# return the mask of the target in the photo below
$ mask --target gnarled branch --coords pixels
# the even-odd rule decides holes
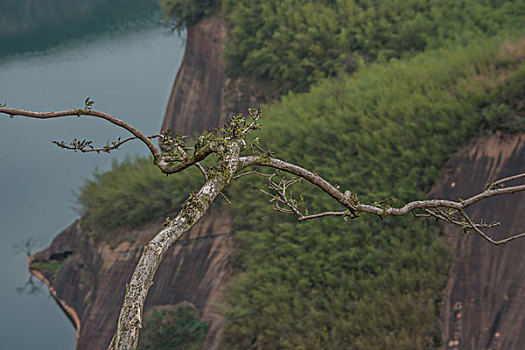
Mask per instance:
[[[511,194],[519,192],[525,192],[525,185],[519,185],[504,187],[504,184],[525,178],[525,173],[508,177],[488,184],[485,190],[465,200],[457,201],[438,199],[412,201],[398,208],[388,205],[372,205],[360,203],[355,195],[348,191],[344,193],[317,174],[293,164],[265,155],[241,157],[239,164],[239,169],[254,165],[271,167],[304,178],[321,189],[349,210],[343,211],[329,211],[308,215],[304,215],[297,207],[295,201],[288,198],[286,191],[296,181],[290,182],[284,180],[277,184],[270,179],[268,187],[274,191],[274,195],[264,191],[263,192],[270,196],[275,203],[273,208],[281,212],[295,214],[300,222],[323,217],[332,216],[355,218],[361,213],[368,213],[382,217],[389,216],[401,216],[411,213],[418,217],[432,217],[448,223],[460,226],[466,231],[472,230],[490,243],[496,245],[500,245],[525,236],[525,233],[516,234],[501,240],[494,240],[481,229],[494,227],[499,224],[474,223],[470,217],[466,214],[465,209],[485,199],[506,194]],[[453,214],[457,214],[461,218],[455,218],[440,208],[451,209]],[[424,214],[417,213],[416,210],[422,210]],[[279,203],[283,204],[287,208],[282,208]]]
[[[224,171],[210,177],[197,194],[190,196],[177,216],[172,220],[167,220],[165,226],[146,246],[131,278],[126,287],[126,292],[118,323],[116,332],[109,348],[114,350],[121,349],[133,349],[137,347],[142,321],[142,310],[155,273],[168,249],[190,229],[206,212],[221,190],[228,186],[237,170],[239,154],[242,149],[242,143],[237,140],[229,142],[225,147],[224,162]]]

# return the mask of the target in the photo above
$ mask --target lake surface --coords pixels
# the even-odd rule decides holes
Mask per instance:
[[[101,120],[74,117],[66,119],[41,121],[18,117],[11,119],[0,115],[0,349],[73,349],[76,331],[40,281],[33,281],[43,287],[38,295],[17,292],[17,287],[23,287],[28,280],[27,257],[12,247],[31,238],[40,241],[33,249],[33,253],[47,246],[53,237],[77,218],[74,193],[95,170],[102,171],[108,170],[114,160],[120,160],[128,156],[147,154],[146,148],[138,143],[124,145],[121,149],[110,154],[84,154],[58,149],[50,140],[90,139],[101,145],[120,136],[128,136],[124,131]],[[87,96],[96,102],[92,108],[110,113],[129,122],[146,134],[154,134],[159,132],[170,91],[184,52],[184,39],[157,23],[147,26],[131,26],[127,29],[86,38],[42,53],[13,57],[0,61],[0,103],[7,102],[8,107],[47,111],[82,107]]]

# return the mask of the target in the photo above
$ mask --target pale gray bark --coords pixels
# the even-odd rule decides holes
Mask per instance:
[[[237,170],[239,155],[241,148],[241,142],[237,141],[227,142],[224,148],[224,160],[225,170],[212,177],[205,183],[197,194],[190,197],[186,207],[182,209],[174,219],[168,222],[166,227],[162,230],[146,245],[130,281],[126,286],[126,294],[119,318],[117,329],[109,349],[129,350],[137,348],[142,322],[142,312],[149,288],[151,287],[154,275],[168,249],[190,229],[206,212],[215,199],[224,188],[228,186]]]

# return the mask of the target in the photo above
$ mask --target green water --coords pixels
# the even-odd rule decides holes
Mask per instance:
[[[72,118],[68,119],[42,121],[14,118],[0,117],[0,281],[0,349],[73,349],[75,340],[75,330],[45,288],[35,296],[17,292],[17,287],[23,287],[29,277],[26,256],[15,252],[13,245],[34,237],[41,242],[32,251],[43,249],[54,236],[79,217],[75,210],[74,190],[97,169],[101,171],[108,169],[114,160],[137,154],[146,155],[146,149],[139,144],[126,145],[123,149],[110,155],[80,154],[57,149],[50,141],[85,137],[103,145],[109,139],[128,135],[103,121]],[[0,102],[12,107],[44,111],[83,106],[83,102],[88,95],[95,101],[94,108],[114,114],[136,126],[147,134],[159,131],[171,87],[181,62],[184,49],[184,39],[168,31],[152,13],[148,21],[125,18],[118,25],[91,33],[70,33],[61,38],[51,38],[47,45],[44,41],[33,49],[14,50],[0,58]],[[4,0],[0,5],[4,6],[9,0]]]

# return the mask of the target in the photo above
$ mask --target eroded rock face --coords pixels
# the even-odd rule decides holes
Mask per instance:
[[[33,272],[48,284],[52,293],[63,307],[70,315],[77,327],[77,349],[106,349],[110,342],[115,328],[127,283],[145,245],[162,226],[162,222],[150,223],[136,230],[137,239],[133,242],[124,242],[113,249],[104,243],[96,243],[82,228],[79,220],[58,235],[47,249],[36,254],[31,258],[31,262],[62,262],[62,267],[58,272],[45,269]],[[208,334],[205,345],[205,349],[214,349],[226,322],[218,311],[222,291],[230,277],[227,267],[227,258],[232,251],[231,224],[231,215],[219,209],[214,209],[208,213],[184,238],[173,246],[165,257],[156,274],[145,305],[145,311],[157,305],[173,305],[183,302],[189,302],[197,308],[208,326]]]
[[[163,124],[162,130],[170,129],[179,135],[193,135],[200,132],[206,128],[213,128],[225,123],[227,115],[221,116],[222,87],[225,79],[223,62],[224,42],[226,35],[223,20],[220,16],[212,16],[206,18],[187,30],[187,39],[185,53],[182,64],[179,70],[170,96]]]
[[[257,108],[262,104],[278,97],[271,84],[256,82],[247,77],[227,78],[224,72],[224,62],[225,40],[227,40],[227,32],[223,18],[219,15],[213,15],[205,18],[195,25],[187,30],[187,41],[185,54],[174,84],[170,96],[162,127],[162,131],[169,129],[180,135],[193,135],[224,125],[233,114],[246,113],[249,107]]]
[[[446,349],[499,349],[504,350],[523,349],[525,342],[525,264],[523,258],[525,250],[525,239],[514,241],[504,246],[493,246],[478,236],[472,235],[465,236],[460,228],[449,225],[444,226],[447,238],[453,252],[453,261],[447,286],[443,317],[444,324],[443,337]],[[466,198],[482,190],[488,182],[525,171],[525,135],[506,135],[498,133],[490,137],[479,140],[469,152],[464,152],[449,163],[439,184],[433,194],[450,199]],[[501,221],[501,227],[490,231],[493,237],[499,239],[525,231],[525,194],[516,194],[490,199],[475,206],[470,212],[473,218],[482,218],[487,222]]]

